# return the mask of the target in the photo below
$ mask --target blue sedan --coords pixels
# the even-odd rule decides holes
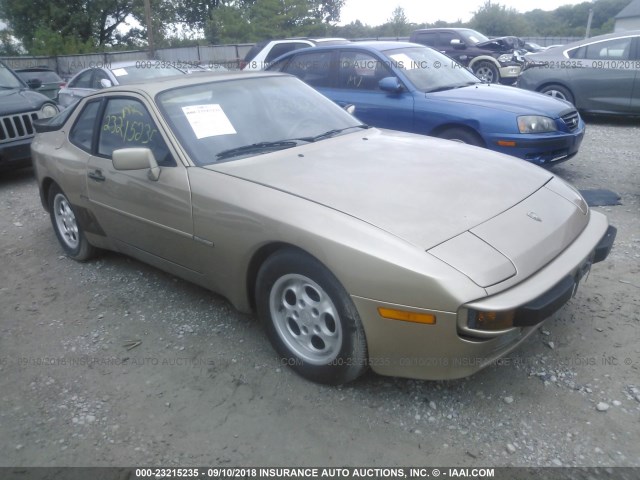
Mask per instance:
[[[400,42],[363,42],[294,51],[277,59],[268,69],[293,74],[318,90],[339,105],[354,105],[359,119],[373,126],[429,135],[483,147],[521,158],[540,165],[549,165],[567,160],[577,153],[585,132],[585,125],[575,107],[567,102],[536,93],[505,86],[483,83],[468,70],[450,58],[430,48],[415,44]]]

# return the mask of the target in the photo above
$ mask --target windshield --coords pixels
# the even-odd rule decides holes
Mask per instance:
[[[111,70],[113,74],[117,79],[119,84],[129,84],[156,78],[184,74],[185,72],[172,66],[163,64],[161,67],[156,67],[154,63],[150,62],[148,68],[144,62],[136,62],[140,64],[117,68],[117,67]]]
[[[0,63],[0,88],[10,89],[15,88],[24,88],[24,85],[20,81],[4,64]]]
[[[476,31],[472,30],[460,30],[459,32],[460,34],[468,45],[475,45],[479,43],[483,43],[489,41],[489,38],[482,34]]]
[[[334,135],[348,133],[361,126],[359,121],[329,100],[294,77],[264,77],[260,76],[191,85],[169,90],[158,94],[156,100],[164,116],[184,148],[197,165],[205,165],[223,161],[229,161],[324,139]]]
[[[402,70],[418,91],[431,92],[452,89],[480,83],[480,80],[464,67],[448,57],[426,47],[413,47],[386,51],[384,53],[391,63]]]

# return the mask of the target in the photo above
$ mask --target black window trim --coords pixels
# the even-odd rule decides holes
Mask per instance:
[[[73,108],[78,108],[79,112],[74,120],[68,136],[70,143],[85,152],[97,158],[112,160],[112,157],[98,153],[98,147],[100,132],[102,121],[107,104],[109,100],[118,99],[132,99],[141,103],[153,121],[165,144],[171,156],[172,161],[172,165],[162,165],[163,168],[173,167],[183,163],[177,160],[175,148],[171,142],[167,140],[168,136],[165,131],[156,115],[150,110],[141,98],[135,95],[127,95],[119,94],[115,95],[102,96],[97,99],[88,99],[82,106],[78,105]],[[100,102],[92,130],[92,139],[90,151],[72,141],[70,137],[82,114],[90,103]]]

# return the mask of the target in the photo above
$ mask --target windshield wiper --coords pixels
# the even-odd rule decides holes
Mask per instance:
[[[312,142],[332,137],[346,130],[354,128],[367,129],[371,126],[364,124],[357,125],[346,127],[338,129],[333,129],[315,136],[309,137],[304,137],[299,139],[307,141]]]
[[[216,155],[217,160],[221,160],[244,154],[265,152],[290,148],[296,146],[301,142],[311,143],[322,139],[331,137],[351,128],[356,128],[369,129],[370,125],[361,124],[337,129],[333,129],[315,136],[304,137],[266,142],[259,142],[222,151]]]
[[[265,142],[260,142],[242,146],[222,151],[216,155],[216,158],[220,160],[248,153],[255,153],[271,151],[290,148],[298,145],[298,140],[305,140],[303,139],[293,139],[291,140],[284,140]]]

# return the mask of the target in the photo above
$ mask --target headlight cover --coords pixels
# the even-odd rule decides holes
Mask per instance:
[[[543,116],[533,115],[526,116],[519,116],[517,120],[519,132],[524,134],[531,133],[543,133],[557,131],[556,122],[551,118]]]
[[[513,59],[513,54],[503,54],[498,57],[498,62],[503,63],[511,62]]]
[[[52,117],[58,113],[59,111],[57,107],[55,105],[47,103],[48,104],[45,104],[41,107],[40,112],[39,118],[48,118]]]

